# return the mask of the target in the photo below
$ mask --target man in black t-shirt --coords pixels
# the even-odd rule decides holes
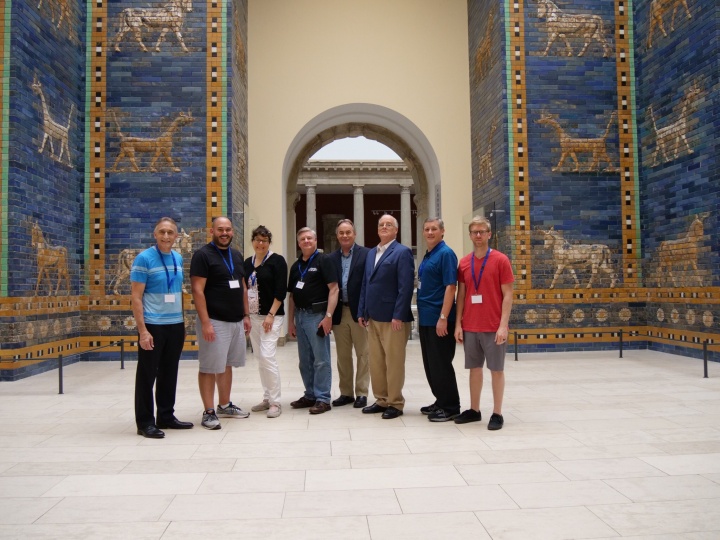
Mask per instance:
[[[233,236],[233,225],[227,217],[216,217],[211,228],[212,241],[195,252],[192,258],[190,271],[193,297],[197,314],[197,335],[199,346],[199,367],[198,384],[204,408],[202,426],[210,430],[221,429],[218,416],[232,418],[245,418],[250,415],[232,403],[230,399],[232,384],[232,368],[245,365],[246,335],[251,329],[247,291],[244,279],[243,258],[240,252],[230,247]],[[218,389],[219,403],[216,410],[214,406],[215,385]]]
[[[290,404],[294,408],[309,408],[310,414],[321,414],[330,410],[332,375],[330,352],[330,333],[332,326],[332,315],[337,303],[339,293],[337,272],[329,257],[317,249],[317,233],[313,230],[306,227],[298,230],[297,239],[302,255],[292,266],[289,273],[288,291],[289,295],[288,310],[289,329],[290,336],[297,337],[300,373],[305,387],[304,396]]]

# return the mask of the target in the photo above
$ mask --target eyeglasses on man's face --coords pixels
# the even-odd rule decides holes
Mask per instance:
[[[489,230],[474,230],[470,231],[470,233],[471,236],[480,236],[484,234],[489,233]]]

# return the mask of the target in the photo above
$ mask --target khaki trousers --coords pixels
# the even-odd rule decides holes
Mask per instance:
[[[367,396],[370,378],[368,360],[368,331],[353,320],[349,306],[342,306],[342,318],[340,324],[333,326],[337,353],[337,367],[339,379],[339,387],[341,395],[353,397],[360,396]],[[357,370],[355,374],[355,380],[353,385],[353,362],[352,351],[353,345],[357,359]]]
[[[406,345],[411,331],[411,322],[405,322],[402,329],[398,331],[393,331],[390,322],[378,322],[370,319],[368,327],[368,335],[370,359],[370,373],[373,393],[377,404],[383,407],[391,406],[403,411],[405,401],[402,392],[405,376]]]

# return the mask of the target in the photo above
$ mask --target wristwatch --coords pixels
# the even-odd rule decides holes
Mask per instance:
[[[442,313],[440,315],[440,320],[446,320],[447,317]]]
[[[331,318],[332,318],[332,314],[330,312],[326,312],[326,317]]]

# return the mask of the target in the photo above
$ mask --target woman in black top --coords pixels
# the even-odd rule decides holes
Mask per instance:
[[[252,325],[250,336],[253,352],[258,361],[259,371],[264,393],[262,402],[252,407],[252,411],[257,412],[267,410],[267,417],[275,418],[281,415],[281,385],[279,369],[276,357],[276,346],[283,326],[284,314],[284,302],[287,291],[287,262],[282,256],[271,251],[272,233],[265,227],[261,225],[252,231],[251,241],[255,254],[244,261],[244,270],[247,284],[250,314]]]

